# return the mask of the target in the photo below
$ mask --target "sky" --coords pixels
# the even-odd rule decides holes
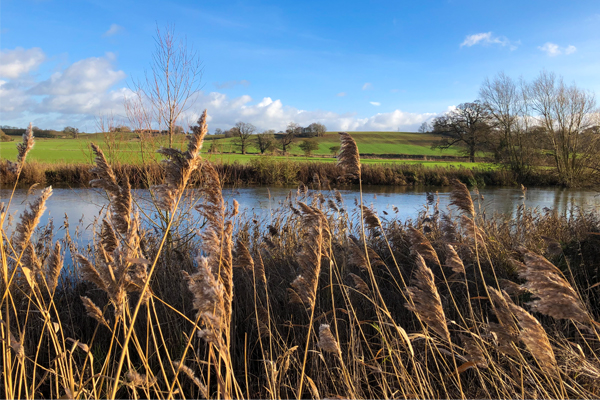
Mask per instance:
[[[209,116],[209,130],[228,129],[238,121],[253,123],[260,130],[283,130],[290,121],[305,126],[313,122],[324,123],[329,130],[372,131],[414,131],[423,123],[459,104],[476,100],[483,80],[502,72],[516,79],[533,80],[543,70],[554,72],[569,82],[600,95],[600,0],[564,1],[543,0],[469,1],[454,0],[434,1],[241,1],[21,0],[2,0],[0,7],[0,124],[24,127],[30,122],[41,128],[60,130],[71,125],[89,133],[98,130],[97,119],[110,114],[129,126],[123,102],[132,98],[134,86],[150,72],[157,31],[170,27],[188,50],[195,51],[202,63],[201,86],[180,121],[183,126],[193,120],[206,108]]]

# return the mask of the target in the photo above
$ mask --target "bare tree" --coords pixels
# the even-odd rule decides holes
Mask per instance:
[[[251,137],[256,130],[255,126],[249,123],[242,122],[238,122],[231,130],[234,136],[234,144],[240,148],[242,154],[246,154],[246,150],[251,144]]]
[[[512,170],[521,175],[525,175],[530,171],[537,156],[536,129],[532,119],[526,84],[522,81],[518,84],[512,79],[501,72],[491,81],[486,78],[480,90],[480,95],[486,108],[492,116],[494,131],[497,135],[493,148],[499,161],[507,164]]]
[[[484,106],[478,101],[461,104],[455,109],[440,117],[434,119],[433,124],[433,132],[442,135],[441,140],[433,145],[432,148],[447,149],[456,145],[465,147],[469,158],[470,162],[474,162],[476,152],[484,150],[489,142],[490,122],[489,114]]]
[[[537,113],[536,118],[552,151],[555,165],[560,178],[565,185],[570,186],[576,185],[583,175],[592,170],[597,170],[598,155],[600,148],[600,138],[590,129],[594,124],[594,119],[596,102],[593,94],[578,88],[575,84],[569,86],[565,85],[562,77],[558,77],[553,73],[542,71],[539,76],[528,88],[532,109]]]
[[[256,146],[263,155],[267,151],[272,148],[275,143],[274,130],[268,130],[264,132],[256,135],[255,148]]]
[[[145,75],[145,80],[133,82],[134,92],[138,92],[142,100],[141,105],[151,107],[154,121],[158,126],[160,130],[167,130],[169,137],[169,147],[173,146],[173,137],[178,120],[182,114],[192,106],[195,96],[200,89],[202,73],[202,64],[193,48],[188,46],[185,40],[177,39],[173,26],[167,26],[163,31],[157,26],[155,41],[155,48],[152,56],[151,71]]]
[[[301,129],[298,124],[293,122],[289,123],[285,133],[281,134],[278,139],[283,152],[286,153],[290,146],[296,141],[296,136],[300,134]]]

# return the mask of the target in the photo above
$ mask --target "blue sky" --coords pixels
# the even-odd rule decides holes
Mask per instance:
[[[184,119],[190,120],[206,107],[210,117],[210,128],[227,128],[239,121],[251,122],[261,129],[282,129],[291,121],[305,125],[318,120],[332,130],[415,130],[421,123],[463,102],[476,100],[482,81],[502,71],[515,78],[534,79],[543,68],[563,76],[565,81],[600,94],[600,2],[594,1],[320,1],[287,2],[277,1],[226,2],[222,1],[3,0],[0,7],[0,114],[1,124],[24,126],[30,121],[41,127],[61,129],[68,124],[90,132],[96,130],[94,118],[111,112],[124,120],[123,99],[130,95],[131,80],[141,78],[150,65],[156,28],[169,25],[197,51],[204,66],[202,91]]]

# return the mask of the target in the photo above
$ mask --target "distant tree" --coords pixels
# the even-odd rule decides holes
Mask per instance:
[[[428,121],[424,121],[420,126],[418,130],[418,133],[430,133],[433,129],[431,125]]]
[[[233,144],[240,148],[242,154],[246,154],[246,150],[251,144],[251,138],[252,134],[256,131],[256,127],[249,123],[242,122],[238,122],[231,130],[233,133],[234,139]]]
[[[306,156],[310,156],[311,155],[313,151],[318,150],[319,146],[318,142],[314,141],[316,140],[308,139],[310,140],[303,140],[299,146]]]
[[[235,128],[232,128],[223,132],[225,138],[231,138],[235,136],[234,129]]]
[[[292,146],[296,139],[296,135],[300,132],[300,128],[297,124],[293,123],[288,124],[288,127],[285,132],[280,134],[279,139],[278,137],[280,147],[284,153]]]
[[[486,149],[489,142],[491,118],[488,110],[479,100],[474,102],[461,104],[455,109],[440,117],[434,119],[433,126],[433,132],[442,136],[441,140],[434,144],[431,148],[447,149],[454,146],[460,146],[464,147],[469,157],[470,162],[475,162],[475,153]]]
[[[179,125],[178,125],[173,128],[173,133],[176,134],[185,134],[185,131],[183,127]]]
[[[0,142],[9,142],[14,140],[14,139],[7,135],[6,135],[4,131],[0,129]]]
[[[330,153],[336,158],[338,151],[339,153],[340,147],[339,145],[335,145],[330,147],[329,148]]]
[[[214,135],[221,135],[223,134],[223,130],[219,128],[216,128],[214,132]]]
[[[110,127],[109,130],[111,132],[117,132],[121,133],[126,132],[131,132],[131,128],[129,126],[123,125],[118,125],[120,126]]]
[[[73,137],[74,138],[78,138],[80,133],[78,128],[68,126],[63,129],[63,131],[64,133]]]
[[[211,141],[211,144],[208,151],[210,152],[208,153],[220,153],[222,152],[222,148],[221,144],[218,139],[217,141],[216,139]]]
[[[327,129],[324,124],[318,123],[312,123],[307,127],[309,132],[310,137],[320,137],[324,136],[324,135],[327,130]]]
[[[287,127],[286,129],[286,133],[290,133],[294,135],[296,137],[300,137],[302,134],[302,127],[298,124],[294,122],[290,122]]]
[[[256,135],[255,146],[263,154],[274,146],[275,142],[274,130],[268,130],[264,132]]]

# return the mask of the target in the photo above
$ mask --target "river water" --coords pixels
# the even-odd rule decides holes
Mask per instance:
[[[560,213],[566,213],[578,207],[586,211],[600,211],[600,193],[595,191],[554,188],[532,188],[527,190],[524,197],[521,189],[490,187],[479,191],[483,198],[479,203],[488,215],[492,213],[501,213],[509,216],[514,214],[518,206],[524,203],[527,207],[556,210]],[[68,215],[71,227],[78,226],[81,241],[91,238],[91,228],[93,223],[106,209],[108,202],[104,192],[96,189],[80,188],[55,188],[47,204],[47,210],[41,221],[42,226],[52,217],[55,227],[59,227],[63,224],[64,216]],[[422,187],[416,188],[381,186],[368,186],[363,188],[363,202],[377,211],[382,219],[396,218],[402,221],[416,217],[426,204],[426,192],[437,193],[441,210],[445,210],[450,202],[450,187]],[[240,211],[244,211],[248,215],[254,214],[268,223],[271,215],[290,194],[294,200],[298,194],[295,188],[269,187],[241,187],[239,188],[224,188],[223,193],[224,199],[231,205],[234,199],[240,203]],[[5,231],[12,232],[20,214],[26,207],[28,203],[35,200],[41,190],[35,190],[31,194],[25,189],[20,189],[15,192],[11,202],[9,212],[13,223],[9,226],[5,221]],[[357,190],[346,189],[340,191],[347,210],[351,211],[356,208],[355,201],[360,197]],[[149,196],[148,190],[134,190],[134,195],[143,209]],[[0,192],[1,201],[8,205],[11,191],[3,188]],[[333,199],[334,193],[323,189],[322,194]],[[55,238],[64,237],[64,230],[57,231]]]

